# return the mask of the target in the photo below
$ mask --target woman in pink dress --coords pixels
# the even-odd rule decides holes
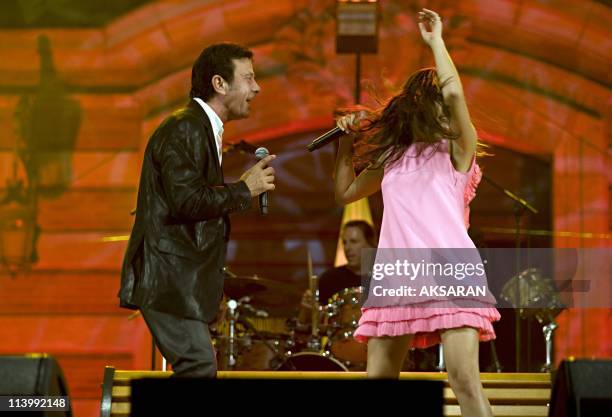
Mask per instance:
[[[347,133],[340,141],[335,171],[335,198],[341,205],[358,200],[382,189],[384,208],[378,251],[384,248],[476,248],[467,233],[469,215],[468,204],[474,197],[482,173],[476,163],[477,135],[470,118],[459,76],[446,49],[442,36],[442,21],[436,12],[425,9],[418,13],[421,36],[433,53],[436,67],[419,70],[410,77],[399,94],[393,97],[379,110],[352,111],[338,119],[337,125]],[[435,299],[417,305],[403,304],[395,306],[363,308],[359,326],[355,333],[356,340],[368,343],[367,376],[374,378],[397,378],[409,347],[424,348],[442,342],[449,381],[464,416],[491,416],[491,408],[480,381],[478,358],[479,341],[492,340],[495,336],[491,322],[499,319],[494,297],[490,296],[467,306],[449,306]],[[353,151],[353,141],[357,138],[364,143],[364,151],[357,157]],[[359,176],[355,177],[354,160],[369,163]]]

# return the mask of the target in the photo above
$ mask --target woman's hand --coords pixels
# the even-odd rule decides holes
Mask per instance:
[[[350,134],[356,132],[359,126],[359,119],[357,113],[350,113],[340,117],[336,121],[336,125],[346,134]]]
[[[423,8],[421,12],[418,12],[419,21],[418,25],[423,39],[425,43],[431,47],[435,42],[442,40],[442,23],[440,18],[438,14],[431,10]],[[429,26],[430,30],[427,29],[427,23]]]

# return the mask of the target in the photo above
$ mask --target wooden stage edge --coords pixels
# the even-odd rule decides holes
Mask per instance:
[[[485,392],[492,406],[493,414],[497,417],[547,417],[551,391],[551,375],[547,373],[481,373],[481,379]],[[167,378],[173,373],[161,371],[116,370],[112,367],[106,367],[104,378],[101,408],[101,417],[128,417],[130,413],[131,380],[142,378]],[[360,372],[267,371],[219,371],[218,379],[262,379],[309,380],[318,379],[355,380],[367,378],[366,372]],[[448,384],[447,372],[401,372],[400,380],[429,380],[442,381],[444,385],[444,417],[459,417],[461,414],[456,397]]]
[[[368,377],[365,372],[324,372],[302,371],[219,371],[217,375],[218,379],[364,379]],[[532,383],[549,385],[551,381],[551,377],[549,373],[481,373],[481,379],[483,383],[488,382],[493,382],[512,381],[524,383]],[[116,370],[114,380],[142,378],[166,378],[173,374],[169,371],[136,371]],[[447,381],[447,373],[443,372],[402,372],[399,379],[432,380],[438,380]]]

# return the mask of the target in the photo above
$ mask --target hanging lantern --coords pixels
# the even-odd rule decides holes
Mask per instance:
[[[7,180],[6,194],[0,201],[0,263],[13,274],[21,270],[27,270],[37,260],[36,249],[36,243],[38,232],[38,227],[36,221],[36,208],[35,199],[30,197],[24,186],[22,180]]]
[[[18,152],[25,166],[30,184],[35,181],[38,195],[44,197],[57,197],[67,190],[72,182],[72,158],[80,126],[81,110],[79,102],[68,95],[66,86],[59,77],[54,64],[50,41],[44,34],[38,38],[38,47],[40,59],[40,82],[33,94],[24,94],[20,99],[15,110],[16,124],[18,128]]]

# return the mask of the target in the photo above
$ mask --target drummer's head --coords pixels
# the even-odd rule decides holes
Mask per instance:
[[[354,267],[359,268],[361,264],[362,249],[372,248],[376,248],[376,236],[372,225],[365,221],[361,220],[354,220],[346,223],[343,228],[342,237],[343,248],[349,265]]]

